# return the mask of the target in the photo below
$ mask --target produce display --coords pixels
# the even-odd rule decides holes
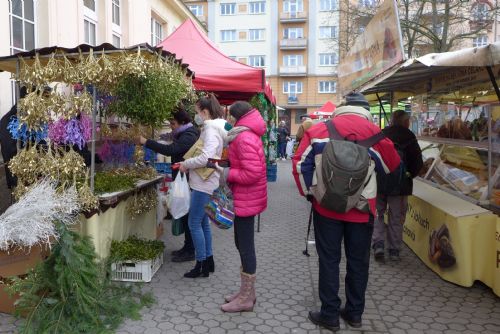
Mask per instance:
[[[165,246],[163,242],[159,240],[149,240],[141,239],[133,236],[123,241],[112,241],[111,248],[111,253],[110,257],[111,261],[132,261],[136,262],[153,259],[164,252]]]

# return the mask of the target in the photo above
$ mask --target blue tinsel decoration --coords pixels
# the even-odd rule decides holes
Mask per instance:
[[[36,131],[28,131],[27,125],[24,123],[20,124],[18,119],[16,116],[12,116],[7,127],[8,130],[12,136],[12,138],[16,140],[21,140],[25,144],[28,142],[33,142],[38,143],[45,140],[48,135],[48,126],[46,125],[43,126],[42,130]]]

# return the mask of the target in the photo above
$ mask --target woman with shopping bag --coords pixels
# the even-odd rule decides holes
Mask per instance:
[[[183,276],[189,278],[204,277],[208,277],[210,272],[214,272],[214,262],[212,250],[212,239],[210,225],[205,209],[214,190],[218,188],[220,175],[215,170],[206,167],[209,158],[221,158],[224,141],[227,133],[224,127],[226,122],[222,117],[222,109],[219,103],[213,94],[198,100],[195,105],[196,111],[195,122],[202,127],[200,138],[190,150],[184,156],[185,160],[179,164],[179,168],[181,172],[185,173],[189,172],[189,184],[192,189],[188,223],[194,243],[196,264],[194,268]]]
[[[229,110],[230,114],[236,121],[235,125],[229,132],[227,136],[227,142],[229,142],[229,168],[223,169],[218,166],[219,171],[224,173],[233,195],[235,216],[234,223],[234,231],[235,245],[239,252],[242,266],[240,271],[241,283],[239,291],[225,298],[226,303],[221,307],[224,312],[233,312],[252,311],[256,301],[255,291],[256,269],[256,259],[254,239],[254,232],[255,216],[267,209],[267,188],[266,163],[261,136],[266,132],[266,125],[258,110],[253,108],[248,102],[238,101],[231,106]]]
[[[136,141],[147,148],[152,150],[165,156],[170,156],[173,164],[183,161],[183,157],[196,142],[199,137],[199,131],[192,123],[191,117],[183,107],[178,107],[174,113],[173,118],[170,122],[172,130],[171,134],[172,143],[168,145],[161,144],[153,140],[148,140],[140,135]],[[194,245],[188,225],[188,216],[187,214],[179,218],[185,237],[184,246],[180,249],[172,252],[172,261],[177,262],[194,261]],[[177,178],[178,170],[173,169],[172,172],[173,180]]]

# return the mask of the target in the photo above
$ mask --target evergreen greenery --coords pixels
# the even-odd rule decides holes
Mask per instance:
[[[99,172],[95,174],[94,185],[94,190],[96,194],[109,193],[130,189],[134,189],[136,178],[133,176],[120,174],[116,174],[111,172]]]
[[[17,305],[17,313],[26,315],[26,319],[20,330],[21,333],[111,333],[127,317],[134,319],[140,318],[139,310],[144,306],[153,304],[153,299],[151,295],[144,295],[130,287],[125,287],[120,284],[112,284],[107,277],[106,271],[98,265],[95,252],[91,240],[67,229],[63,224],[58,224],[60,238],[53,248],[51,254],[47,260],[40,264],[23,279],[16,279],[11,289],[13,293],[20,293],[20,298]]]
[[[140,239],[134,236],[133,236],[128,239],[123,241],[112,241],[111,250],[110,261],[114,262],[121,261],[131,261],[135,262],[154,259],[155,258],[164,251],[165,246],[163,242],[159,240],[152,240]]]

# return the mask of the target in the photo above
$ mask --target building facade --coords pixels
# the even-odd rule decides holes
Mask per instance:
[[[52,46],[73,47],[82,43],[97,45],[107,42],[119,47],[126,47],[141,43],[156,45],[172,32],[188,18],[192,18],[204,31],[204,27],[180,0],[27,0],[5,0],[0,2],[0,50],[0,56],[8,55],[37,48]],[[15,101],[13,83],[9,73],[0,73],[0,115],[6,113]]]
[[[252,66],[265,68],[266,76],[277,98],[277,104],[286,110],[280,111],[280,119],[285,120],[292,134],[295,134],[300,124],[300,116],[310,111],[316,110],[329,100],[336,101],[336,68],[338,61],[338,45],[334,38],[338,32],[338,21],[337,0],[268,0],[264,1],[236,0],[183,0],[186,4],[199,19],[207,25],[209,38],[228,56],[235,60]]]

